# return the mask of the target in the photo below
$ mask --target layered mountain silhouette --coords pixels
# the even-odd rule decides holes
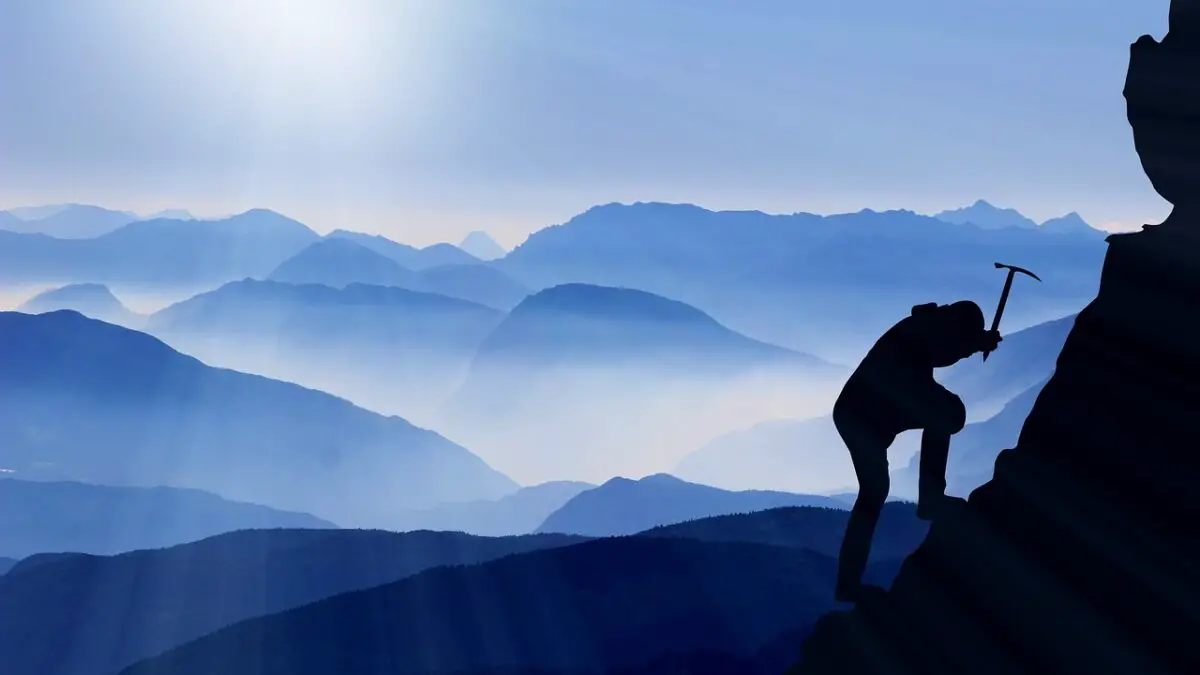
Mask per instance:
[[[1004,280],[992,265],[996,261],[1023,266],[1042,275],[1046,282],[1015,289],[1004,322],[1010,331],[1076,312],[1095,294],[1104,243],[1094,236],[1048,236],[1038,228],[987,229],[958,225],[908,211],[865,211],[827,216],[808,214],[772,215],[751,211],[714,212],[688,204],[635,203],[597,206],[563,224],[539,230],[501,260],[491,263],[533,289],[573,282],[640,289],[694,305],[732,329],[753,337],[848,364],[860,358],[874,339],[918,303],[970,299],[991,310]]]
[[[11,218],[0,217],[0,229],[18,233],[41,234],[61,239],[88,239],[98,237],[109,233],[140,218],[130,213],[102,208],[97,206],[80,204],[64,204],[11,213]]]
[[[20,559],[37,553],[75,552],[105,555],[145,548],[157,548],[189,542],[229,531],[258,528],[333,528],[334,524],[307,514],[286,512],[253,504],[233,502],[204,491],[162,487],[149,488],[101,486],[74,482],[45,482],[0,479],[0,555]]]
[[[477,259],[472,263],[451,263],[415,268],[406,267],[394,257],[380,251],[380,245],[368,246],[360,238],[329,237],[312,245],[284,262],[269,275],[270,280],[290,283],[313,284],[341,287],[354,283],[405,288],[411,290],[436,293],[507,310],[527,296],[530,291],[500,271],[480,264]],[[389,245],[403,246],[386,240]]]
[[[645,475],[647,466],[640,446],[651,442],[665,458],[656,468],[667,468],[676,460],[670,454],[686,451],[708,437],[778,411],[812,403],[844,370],[813,357],[744,337],[688,305],[638,290],[569,284],[543,290],[522,301],[479,346],[467,379],[446,405],[443,428],[502,466],[524,466],[523,482],[566,479],[602,482],[615,473]]]
[[[76,312],[62,311],[38,315],[0,312],[0,465],[17,478],[62,479],[113,485],[190,487],[212,491],[226,498],[311,513],[348,526],[371,524],[405,509],[426,507],[442,501],[496,498],[518,487],[464,448],[400,418],[374,414],[327,394],[256,376],[209,367],[147,335],[83,317]]]
[[[829,415],[799,420],[771,420],[718,436],[682,457],[672,472],[683,479],[734,490],[767,489],[822,493],[857,483],[849,454]],[[906,432],[898,437],[889,450],[889,456],[894,461],[905,461],[919,448],[920,438],[916,432]]]
[[[575,534],[599,537],[628,535],[664,525],[714,516],[761,511],[787,506],[815,506],[843,509],[846,504],[828,497],[756,490],[733,492],[681,480],[667,474],[658,474],[637,480],[615,478],[595,488],[581,492],[547,517],[536,532]]]
[[[405,513],[396,518],[391,525],[392,529],[405,530],[425,529],[439,531],[456,531],[485,536],[506,536],[533,533],[548,517],[577,495],[596,486],[590,483],[573,481],[552,481],[522,488],[515,492],[495,500],[444,503],[431,508]]]
[[[18,560],[4,557],[0,557],[0,576],[5,574],[14,566],[18,563]]]
[[[846,509],[809,506],[798,506],[710,517],[650,528],[639,536],[681,538],[713,542],[744,542],[805,549],[836,557],[839,551],[849,513]],[[916,507],[910,503],[887,503],[883,509],[870,554],[872,560],[884,561],[903,558],[915,550],[927,534],[929,524],[916,518]]]
[[[322,599],[391,582],[434,567],[470,565],[518,553],[575,543],[583,538],[552,535],[484,539],[456,533],[413,532],[404,534],[366,530],[311,530],[275,529],[232,532],[185,545],[105,557],[87,555],[37,556],[24,560],[0,580],[0,668],[7,675],[110,675],[135,662],[239,621],[299,607]]]
[[[508,252],[501,246],[487,233],[483,231],[471,231],[457,247],[481,260],[488,261],[504,257]]]
[[[299,222],[265,209],[255,209],[225,219],[208,221],[159,219],[131,222],[102,236],[86,239],[58,239],[42,234],[22,234],[0,231],[0,280],[11,282],[86,282],[90,283],[173,284],[218,283],[240,278],[265,276],[282,262],[319,238],[317,234]]]
[[[296,609],[232,625],[122,671],[126,675],[224,673],[230,675],[405,672],[420,675],[497,672],[605,672],[703,653],[743,659],[755,655],[785,633],[792,641],[784,653],[794,655],[796,639],[828,605],[835,561],[826,556],[801,548],[659,537],[620,537],[509,556],[478,565],[432,569],[394,583],[330,598]],[[870,577],[884,584],[894,573],[894,562],[875,564]]]
[[[421,270],[444,265],[480,264],[481,259],[458,247],[445,243],[441,243],[422,248],[418,248],[397,242],[380,235],[374,235],[344,230],[336,230],[325,236],[325,240],[336,239],[351,241],[391,259],[409,270]]]
[[[36,314],[61,310],[73,310],[91,318],[131,328],[139,328],[144,322],[146,318],[131,311],[103,284],[86,284],[67,285],[40,293],[18,307],[18,311]]]
[[[478,346],[505,317],[500,311],[461,299],[391,287],[351,284],[341,288],[310,284],[247,280],[232,283],[165,308],[151,316],[145,329],[185,353],[200,357],[208,363],[295,382],[345,397],[368,408],[410,417],[431,414],[465,377],[466,369]]]
[[[1194,113],[1200,100],[1200,5],[1190,0],[1172,1],[1168,35],[1160,42],[1145,34],[1132,44],[1124,95],[1137,153],[1154,189],[1174,206],[1169,218],[1133,233],[1110,235],[1098,295],[1077,316],[1056,363],[1055,372],[1038,395],[1014,446],[998,453],[991,480],[940,512],[923,544],[906,561],[888,593],[867,593],[853,611],[831,613],[820,621],[792,672],[796,675],[878,673],[1189,673],[1196,668],[1194,633],[1200,626],[1200,552],[1194,532],[1199,509],[1192,488],[1200,466],[1200,431],[1194,419],[1200,404],[1200,356],[1195,339],[1200,291],[1200,152],[1200,129]]]

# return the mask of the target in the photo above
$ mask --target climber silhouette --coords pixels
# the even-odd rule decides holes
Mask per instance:
[[[974,302],[962,301],[946,305],[931,303],[915,306],[910,315],[893,326],[875,343],[844,386],[833,408],[833,422],[850,453],[860,486],[840,550],[836,600],[854,603],[863,589],[861,583],[877,521],[889,491],[889,470],[886,451],[900,432],[916,429],[923,430],[920,453],[918,517],[930,520],[945,499],[945,473],[951,436],[964,427],[967,410],[959,397],[935,382],[932,369],[949,366],[978,352],[994,350],[1002,339],[997,332],[985,330],[984,314]]]

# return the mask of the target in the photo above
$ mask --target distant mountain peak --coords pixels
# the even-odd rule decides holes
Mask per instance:
[[[478,230],[469,233],[457,247],[481,260],[492,260],[504,257],[508,252],[493,239],[486,231]]]
[[[969,206],[937,213],[934,217],[945,222],[962,225],[971,224],[984,229],[1001,229],[1013,227],[1030,229],[1037,228],[1038,224],[1013,208],[999,207],[983,199],[978,199]]]
[[[1089,234],[1102,232],[1088,223],[1076,212],[1073,211],[1065,215],[1056,218],[1048,219],[1039,226],[1040,230],[1050,233],[1070,234],[1077,233],[1082,233]]]

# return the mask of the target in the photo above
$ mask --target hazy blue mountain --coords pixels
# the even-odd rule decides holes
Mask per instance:
[[[270,276],[270,280],[300,284],[320,284],[339,288],[354,283],[405,288],[410,290],[435,293],[466,300],[505,310],[510,308],[529,295],[529,290],[500,271],[478,264],[442,264],[424,267],[419,272],[404,266],[394,258],[361,243],[358,238],[332,237],[315,243],[280,265]]]
[[[847,508],[801,506],[775,508],[751,512],[716,516],[660,526],[641,532],[638,536],[683,538],[715,542],[745,542],[806,549],[837,558],[849,515]],[[871,560],[878,561],[903,558],[916,549],[928,532],[928,522],[917,519],[915,503],[891,502],[882,511],[871,550]]]
[[[373,410],[399,414],[411,420],[432,414],[464,377],[475,349],[505,316],[500,311],[460,299],[392,287],[351,284],[341,288],[318,285],[246,280],[227,284],[166,308],[150,316],[146,330],[180,350],[215,365],[291,381],[338,395]]]
[[[0,557],[0,576],[5,574],[14,566],[19,562],[16,559]]]
[[[25,225],[22,219],[8,211],[0,211],[0,231],[6,231],[13,232],[22,230]]]
[[[432,569],[394,583],[330,598],[299,608],[229,626],[123,671],[124,675],[195,675],[215,673],[234,675],[403,672],[418,675],[462,673],[601,672],[704,650],[739,656],[754,655],[785,631],[803,635],[831,605],[836,562],[827,556],[799,548],[657,537],[620,537],[509,556],[478,565]],[[872,565],[867,579],[888,583],[897,566],[893,563]]]
[[[316,514],[347,526],[376,523],[404,509],[420,508],[444,501],[495,498],[514,491],[517,486],[466,449],[397,417],[383,417],[324,393],[260,377],[209,367],[147,335],[64,311],[38,315],[0,312],[0,467],[14,471],[11,477],[71,480],[112,485],[191,487],[215,492],[226,498]]]
[[[769,489],[822,494],[847,486],[857,485],[857,479],[848,453],[829,415],[814,418],[795,420],[771,420],[716,437],[684,456],[674,468],[673,473],[683,479],[733,490]],[[889,451],[889,456],[893,462],[906,460],[919,446],[919,432],[907,432],[898,436]]]
[[[921,302],[971,299],[991,312],[1004,278],[992,265],[996,260],[1038,271],[1046,283],[1026,283],[1015,289],[1004,320],[1010,330],[1067,315],[1080,309],[1097,292],[1099,269],[1106,249],[1104,242],[1092,236],[1047,236],[1036,228],[987,229],[957,225],[907,211],[865,211],[827,216],[808,214],[772,215],[751,211],[716,212],[685,204],[636,203],[596,206],[563,224],[539,230],[501,260],[490,263],[533,289],[574,282],[642,289],[695,306],[732,329],[749,336],[844,363],[855,362],[883,331]]]
[[[8,220],[3,228],[14,232],[42,234],[61,239],[90,239],[110,233],[131,222],[138,220],[137,216],[124,212],[111,210],[96,206],[79,204],[65,204],[24,211],[25,217],[13,213],[21,221],[17,223]]]
[[[991,418],[1008,402],[1031,387],[1047,379],[1054,370],[1058,356],[1074,323],[1075,314],[1005,335],[1002,345],[984,361],[978,355],[960,362],[943,371],[935,371],[940,382],[962,398],[967,407],[968,419],[975,421]]]
[[[563,533],[602,537],[632,534],[658,526],[714,516],[767,510],[784,506],[815,506],[844,509],[845,503],[828,497],[756,490],[735,492],[684,481],[666,474],[658,474],[637,480],[617,477],[593,489],[581,492],[547,517],[536,532]]]
[[[934,217],[947,222],[960,225],[971,224],[984,229],[1025,228],[1037,228],[1038,224],[1014,209],[995,206],[984,200],[980,199],[969,206],[937,213]]]
[[[836,368],[814,357],[750,339],[723,326],[704,313],[681,302],[634,289],[605,287],[583,284],[565,284],[540,291],[518,305],[480,348],[477,365],[484,369],[490,361],[507,361],[535,367],[564,361],[610,363],[632,362],[640,366],[663,368],[743,369],[764,366],[794,366],[824,373],[835,372]]]
[[[72,284],[43,292],[33,297],[18,307],[18,311],[35,314],[67,309],[76,311],[91,318],[127,327],[138,328],[144,323],[146,318],[129,310],[121,302],[104,284]]]
[[[196,220],[195,216],[185,209],[168,209],[159,211],[144,217],[145,220],[166,218],[164,219],[187,220]]]
[[[522,535],[534,532],[548,516],[581,492],[594,488],[594,484],[572,481],[553,481],[522,488],[497,500],[479,500],[467,502],[441,504],[434,507],[404,514],[395,520],[390,529],[407,530],[425,529],[439,531],[459,531],[477,535],[492,536]]]
[[[94,239],[57,239],[43,235],[0,232],[0,280],[12,282],[76,282],[146,284],[175,284],[218,283],[235,279],[265,276],[282,262],[320,237],[301,223],[267,210],[255,209],[226,219],[209,221],[160,219],[135,221]]]
[[[464,299],[503,310],[509,310],[525,299],[533,291],[508,275],[494,268],[477,264],[449,264],[430,267],[418,272],[419,278],[416,289]]]
[[[1044,221],[1039,226],[1040,232],[1059,234],[1085,234],[1103,238],[1107,233],[1088,224],[1077,212],[1071,212],[1066,215]]]
[[[466,381],[447,403],[440,426],[525,483],[565,479],[600,482],[614,475],[642,475],[672,466],[681,454],[719,433],[811,405],[842,375],[843,369],[806,355],[747,338],[723,326],[693,307],[639,290],[567,284],[540,291],[521,302],[479,346]]]
[[[47,217],[63,210],[70,206],[70,204],[50,204],[48,205],[37,205],[31,206],[15,207],[3,212],[24,221],[35,220]]]
[[[960,496],[967,496],[975,488],[991,479],[995,460],[1001,451],[1015,446],[1025,421],[1043,387],[1052,373],[1047,373],[1045,379],[1009,401],[998,413],[986,420],[970,424],[952,438],[951,448],[946,472],[947,480],[947,492]],[[892,472],[892,494],[912,499],[916,497],[920,452],[914,454],[908,464]]]
[[[365,530],[273,530],[239,531],[180,546],[102,557],[85,555],[39,556],[23,561],[7,577],[0,577],[0,671],[8,675],[111,675],[127,665],[239,621],[301,606],[335,595],[392,582],[433,567],[475,564],[513,554],[575,543],[582,538],[553,535],[485,539],[456,533],[417,532],[404,534]]]
[[[259,528],[333,528],[333,524],[307,514],[281,511],[254,504],[233,502],[204,491],[162,487],[149,488],[100,486],[74,482],[49,482],[0,479],[0,555],[22,558],[38,553],[55,552],[78,552],[105,555],[146,548],[157,548],[189,542],[229,531]]]
[[[336,230],[327,235],[325,239],[341,239],[354,242],[393,260],[407,269],[418,270],[444,265],[479,264],[481,260],[461,249],[446,243],[436,244],[423,248],[419,248],[396,242],[381,235],[373,235],[343,230]]]
[[[481,260],[488,261],[503,258],[507,251],[501,246],[486,232],[477,230],[469,233],[457,247]]]
[[[353,283],[410,288],[418,284],[416,272],[400,264],[391,258],[348,238],[331,238],[327,237],[310,245],[282,263],[269,274],[269,280],[297,284],[321,284],[333,287],[341,287]]]

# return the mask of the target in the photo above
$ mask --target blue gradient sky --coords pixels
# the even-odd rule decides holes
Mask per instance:
[[[1162,218],[1169,207],[1150,189],[1133,152],[1121,95],[1129,43],[1145,32],[1160,38],[1166,28],[1167,0],[145,0],[0,0],[0,207],[76,200],[145,212],[176,206],[211,216],[263,205],[300,218],[322,232],[336,227],[379,232],[416,243],[458,239],[470,229],[485,228],[508,246],[597,202],[644,200],[690,201],[712,208],[828,212],[905,207],[928,213],[984,198],[1042,219],[1076,209],[1092,223],[1132,226]]]

